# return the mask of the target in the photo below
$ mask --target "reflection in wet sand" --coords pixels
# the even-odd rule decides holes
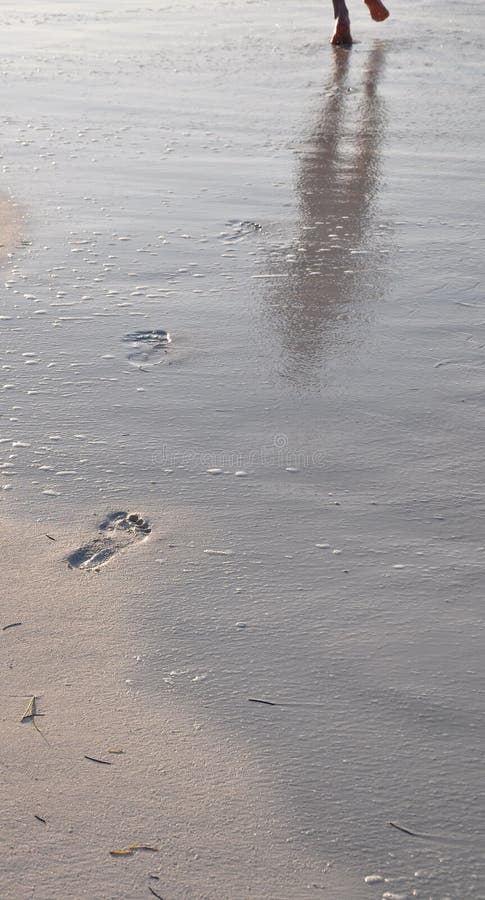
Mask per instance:
[[[21,239],[22,231],[22,217],[18,209],[14,203],[4,196],[0,196],[0,264],[5,262],[19,243]]]
[[[378,86],[385,62],[385,43],[376,42],[369,53],[363,73],[358,75],[355,89],[348,83],[354,53],[341,48],[334,52],[334,69],[320,116],[301,154],[297,179],[299,210],[299,234],[294,247],[281,249],[271,255],[271,273],[289,276],[269,280],[267,299],[273,324],[277,329],[283,350],[280,372],[301,388],[317,384],[320,366],[333,353],[354,347],[356,339],[355,317],[368,314],[366,303],[382,296],[385,259],[379,241],[380,230],[376,215],[380,178],[380,153],[385,131],[385,109],[378,93]]]

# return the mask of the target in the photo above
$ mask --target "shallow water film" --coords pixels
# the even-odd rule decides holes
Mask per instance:
[[[300,897],[454,900],[485,897],[482,758],[485,513],[483,436],[485,353],[483,166],[484,11],[479,3],[408,3],[380,25],[371,21],[363,4],[352,11],[353,48],[330,48],[331,3],[177,2],[158,5],[62,2],[2,4],[2,198],[0,202],[0,486],[2,515],[41,522],[54,537],[74,527],[83,535],[58,557],[73,579],[103,577],[122,557],[135,573],[125,624],[140,652],[126,661],[126,683],[155,705],[166,696],[191,710],[200,728],[217,728],[248,755],[257,777],[281,802],[284,842],[313,861],[320,877],[301,886]],[[219,885],[203,897],[279,897],[269,883],[263,892],[227,892]],[[173,887],[172,900],[199,895]],[[9,881],[4,897],[20,896]]]

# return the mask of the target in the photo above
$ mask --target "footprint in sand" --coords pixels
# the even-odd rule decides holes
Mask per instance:
[[[158,357],[157,364],[163,361],[160,357],[160,351],[165,354],[171,342],[171,337],[169,333],[163,329],[146,329],[127,334],[123,337],[123,341],[132,343],[133,350],[128,354],[128,359],[136,364],[144,364],[154,362],[154,357]]]
[[[245,221],[235,220],[229,220],[227,223],[228,230],[220,232],[219,236],[223,241],[224,243],[233,242],[238,242],[250,235],[256,234],[262,231],[262,227],[258,222],[246,220]]]
[[[123,511],[119,511],[110,514],[102,521],[98,527],[99,536],[71,553],[66,558],[69,568],[74,568],[86,570],[95,570],[106,563],[117,553],[139,540],[146,538],[151,531],[149,523],[137,514],[129,514]]]

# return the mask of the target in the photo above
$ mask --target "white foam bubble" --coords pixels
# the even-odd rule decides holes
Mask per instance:
[[[204,553],[208,555],[223,556],[229,556],[233,555],[233,551],[231,550],[206,549],[205,548]]]

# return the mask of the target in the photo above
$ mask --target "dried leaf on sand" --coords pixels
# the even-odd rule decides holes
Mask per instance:
[[[29,719],[33,719],[36,714],[37,714],[36,709],[36,698],[33,694],[29,699],[28,703],[23,713],[20,721],[22,722]]]
[[[43,733],[39,728],[35,720],[35,717],[43,714],[37,712],[36,703],[36,696],[32,695],[29,699],[28,703],[22,715],[21,719],[21,723],[28,721],[31,721],[34,728],[39,734],[48,746],[50,745],[47,739]]]
[[[116,857],[119,856],[132,856],[135,851],[142,851],[159,852],[160,848],[146,845],[130,845],[126,848],[115,850],[111,850],[109,854]]]

